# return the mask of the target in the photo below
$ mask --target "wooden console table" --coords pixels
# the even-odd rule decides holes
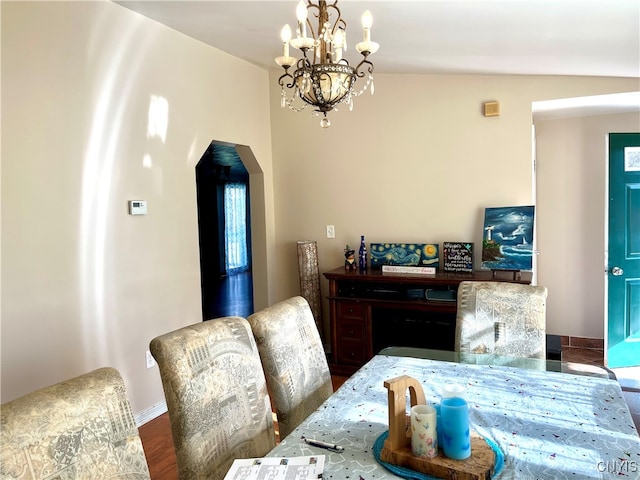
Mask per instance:
[[[524,272],[517,278],[510,272],[478,271],[466,274],[441,272],[434,275],[420,275],[389,273],[369,269],[365,272],[349,272],[342,267],[323,273],[329,282],[331,353],[330,367],[333,374],[350,375],[382,349],[391,346],[416,347],[444,350],[454,350],[457,289],[461,281],[503,281],[527,284],[531,282],[531,272]]]

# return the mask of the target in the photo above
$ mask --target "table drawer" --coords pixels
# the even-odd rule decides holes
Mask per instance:
[[[366,333],[364,321],[362,319],[354,320],[349,320],[341,319],[341,321],[339,322],[337,331],[339,340],[347,338],[364,342],[365,340],[365,333]]]
[[[363,308],[361,303],[357,302],[338,302],[337,307],[337,315],[339,319],[348,318],[356,318],[361,319],[363,316]]]
[[[362,340],[358,339],[343,338],[343,339],[338,340],[338,353],[337,357],[338,362],[350,364],[361,365],[365,363],[367,359],[365,344]]]

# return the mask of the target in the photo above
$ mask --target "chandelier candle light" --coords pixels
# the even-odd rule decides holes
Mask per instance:
[[[347,49],[346,24],[337,5],[338,0],[328,4],[326,0],[316,2],[300,0],[296,9],[297,20],[296,37],[292,39],[292,31],[288,24],[283,27],[281,34],[283,45],[283,55],[275,59],[276,63],[282,67],[285,73],[277,80],[281,88],[281,107],[287,106],[294,111],[301,111],[308,105],[314,106],[316,114],[323,114],[320,124],[324,129],[331,125],[326,113],[335,109],[338,104],[347,103],[351,111],[353,107],[353,97],[360,95],[369,88],[374,94],[373,75],[373,64],[367,57],[379,50],[379,45],[371,40],[372,15],[367,9],[362,16],[362,25],[364,33],[364,40],[356,45],[356,50],[364,57],[356,67],[352,67],[342,54]],[[355,80],[368,76],[365,84],[359,92],[354,89]],[[302,52],[303,57],[299,59],[290,56],[290,45]],[[308,18],[309,10],[319,20],[316,31]],[[295,98],[300,98],[304,103],[299,107],[294,105]],[[292,96],[288,98],[285,88],[293,90]],[[292,75],[288,70],[295,65]]]

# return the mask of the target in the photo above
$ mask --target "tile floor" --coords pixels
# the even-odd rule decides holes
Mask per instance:
[[[640,369],[613,369],[621,385],[625,399],[628,405],[637,430],[640,432]],[[563,361],[604,366],[604,357],[603,350],[585,348],[562,346],[562,359]]]
[[[562,346],[562,352],[561,350],[562,361],[590,364],[600,365],[600,366],[604,365],[604,357],[603,350],[576,347]]]

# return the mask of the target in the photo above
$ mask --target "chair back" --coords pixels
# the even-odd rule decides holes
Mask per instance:
[[[101,479],[112,478],[138,480],[150,478],[145,455],[122,378],[117,370],[112,368],[102,368],[30,393],[0,406],[0,479],[42,478],[71,479]]]
[[[546,358],[546,307],[547,289],[543,287],[505,282],[487,282],[465,281],[460,283],[458,291],[455,342],[455,347],[458,352],[484,353],[516,357]]]
[[[334,392],[325,351],[308,301],[299,295],[273,305],[251,315],[248,319],[257,343],[271,396],[277,414],[280,439],[284,438],[327,399]]]
[[[188,326],[155,338],[150,343],[150,349],[159,367],[170,419],[179,478],[216,480],[224,477],[235,458],[262,457],[275,447],[275,433],[270,402],[257,348],[247,320],[240,317],[223,317]]]

